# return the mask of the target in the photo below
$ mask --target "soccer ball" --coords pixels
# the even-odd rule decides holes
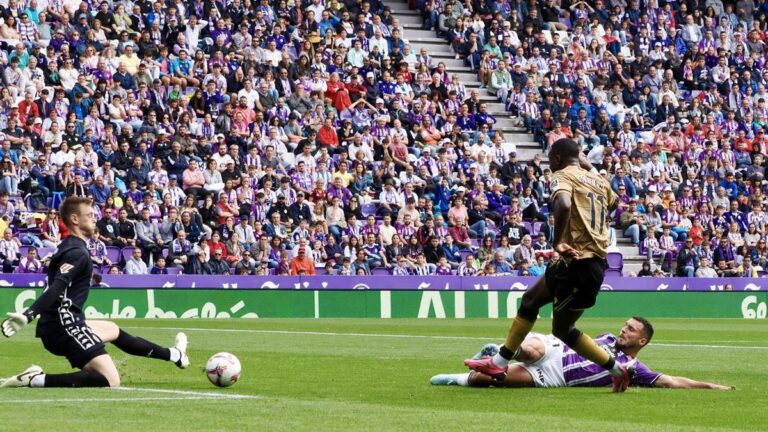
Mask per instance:
[[[232,354],[224,352],[220,352],[212,356],[207,362],[205,369],[206,376],[213,385],[220,387],[228,387],[234,384],[239,380],[241,372],[241,366],[240,362],[236,356]]]

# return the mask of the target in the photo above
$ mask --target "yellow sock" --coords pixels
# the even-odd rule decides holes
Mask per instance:
[[[519,348],[524,340],[535,324],[535,321],[530,321],[521,317],[518,314],[515,318],[509,330],[504,346],[510,350],[513,353]]]
[[[575,351],[580,355],[585,358],[600,366],[604,366],[611,358],[609,354],[595,343],[593,339],[584,333],[583,332],[571,347]]]

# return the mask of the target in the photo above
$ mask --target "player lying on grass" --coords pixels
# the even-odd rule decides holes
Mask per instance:
[[[186,353],[187,339],[184,333],[177,334],[175,347],[164,348],[144,339],[129,335],[112,322],[86,320],[82,310],[88,296],[92,275],[92,262],[85,244],[96,228],[90,198],[68,197],[62,204],[60,209],[61,217],[71,234],[61,242],[52,258],[47,274],[47,288],[27,310],[21,313],[9,313],[1,327],[4,336],[11,337],[39,316],[35,337],[40,338],[45,348],[54,355],[66,357],[72,366],[81,371],[64,374],[45,374],[39,366],[32,366],[18,375],[0,381],[0,387],[116,387],[120,385],[120,376],[112,359],[105,350],[105,343],[111,343],[128,354],[173,362],[180,368],[185,368],[190,364]]]
[[[432,385],[455,385],[477,387],[499,386],[508,387],[570,387],[575,386],[598,387],[609,386],[612,382],[609,372],[581,356],[554,336],[535,333],[530,333],[521,346],[518,362],[509,364],[503,381],[497,380],[483,373],[474,371],[458,374],[440,374],[431,378]],[[631,385],[649,387],[676,388],[695,388],[725,390],[732,389],[731,387],[663,374],[650,370],[646,365],[637,360],[637,355],[641,349],[649,343],[653,335],[653,327],[645,318],[633,317],[626,322],[617,337],[610,333],[602,334],[595,339],[595,343],[615,357],[617,361],[626,364],[631,371]],[[498,352],[499,346],[494,344],[488,344],[474,358],[479,359],[494,355]]]

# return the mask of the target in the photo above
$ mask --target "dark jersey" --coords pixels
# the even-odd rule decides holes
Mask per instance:
[[[40,316],[37,328],[37,337],[51,329],[66,327],[82,324],[85,320],[83,308],[88,297],[92,273],[92,261],[84,240],[74,236],[69,236],[60,243],[51,260],[47,273],[47,288],[29,309]]]

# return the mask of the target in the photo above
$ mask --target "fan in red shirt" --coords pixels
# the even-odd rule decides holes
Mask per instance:
[[[326,118],[324,121],[323,126],[319,129],[318,134],[318,140],[322,145],[334,148],[337,148],[339,145],[339,140],[335,129],[332,125],[332,122],[330,118]]]
[[[306,248],[300,246],[297,256],[292,259],[290,263],[290,274],[295,276],[302,275],[315,275],[315,269],[314,262],[311,257],[308,257],[306,253]]]

